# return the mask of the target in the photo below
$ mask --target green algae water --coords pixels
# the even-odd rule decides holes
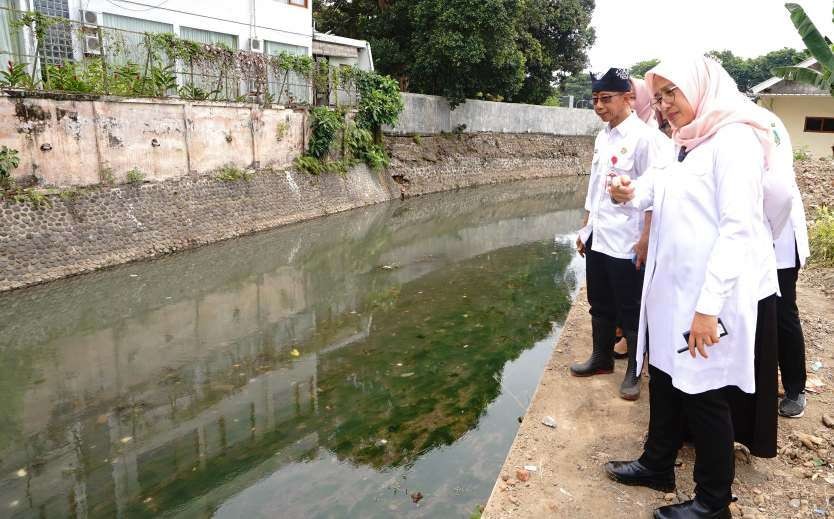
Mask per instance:
[[[0,517],[76,518],[217,517],[222,518],[467,517],[487,499],[570,306],[583,270],[570,239],[581,219],[584,185],[570,178],[468,189],[356,210],[155,260],[2,295],[0,304]]]

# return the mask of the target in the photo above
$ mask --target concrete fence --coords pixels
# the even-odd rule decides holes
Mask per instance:
[[[470,100],[452,110],[444,97],[417,94],[403,93],[405,108],[396,126],[386,128],[387,133],[400,134],[420,134],[427,135],[454,131],[465,126],[464,132],[531,133],[561,135],[593,135],[601,129],[602,124],[592,110]]]
[[[251,167],[286,167],[303,152],[307,125],[306,112],[288,109],[266,109],[250,104],[118,98],[86,98],[82,96],[16,97],[1,95],[0,100],[0,144],[18,150],[21,164],[14,172],[15,177],[35,176],[40,184],[59,186],[81,186],[98,184],[104,181],[124,182],[129,171],[136,169],[148,180],[166,180],[196,173],[207,173],[227,164],[242,168]]]
[[[0,144],[18,150],[21,164],[12,174],[20,180],[30,177],[42,186],[86,186],[104,183],[124,183],[130,171],[137,171],[144,180],[158,181],[208,174],[227,164],[240,168],[288,168],[303,151],[310,132],[306,109],[263,108],[255,104],[189,101],[177,99],[141,99],[55,94],[47,93],[37,97],[12,94],[0,94]],[[469,100],[452,111],[444,97],[404,93],[405,109],[396,127],[387,129],[389,133],[403,135],[449,133],[464,125],[467,133],[533,134],[563,136],[588,136],[597,132],[602,125],[592,111],[585,110]]]

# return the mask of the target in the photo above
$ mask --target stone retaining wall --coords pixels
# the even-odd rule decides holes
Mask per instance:
[[[0,201],[0,291],[36,284],[63,277],[182,250],[294,222],[397,198],[482,184],[567,175],[574,176],[586,169],[592,149],[592,137],[483,135],[423,138],[419,144],[409,137],[389,137],[388,142],[393,164],[385,172],[373,172],[362,166],[345,175],[313,177],[288,170],[264,170],[247,180],[224,182],[209,176],[196,175],[140,184],[89,188],[48,195],[49,205],[38,207],[9,200]]]

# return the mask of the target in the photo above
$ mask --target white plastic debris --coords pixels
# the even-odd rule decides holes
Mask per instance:
[[[524,465],[524,469],[530,472],[537,472],[538,468],[536,465]]]
[[[542,419],[542,423],[546,426],[552,428],[556,428],[556,420],[551,416],[546,416]]]

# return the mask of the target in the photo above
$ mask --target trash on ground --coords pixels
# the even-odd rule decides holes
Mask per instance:
[[[556,428],[556,421],[553,417],[548,415],[549,416],[545,416],[542,420],[542,423],[546,426],[552,428]]]

